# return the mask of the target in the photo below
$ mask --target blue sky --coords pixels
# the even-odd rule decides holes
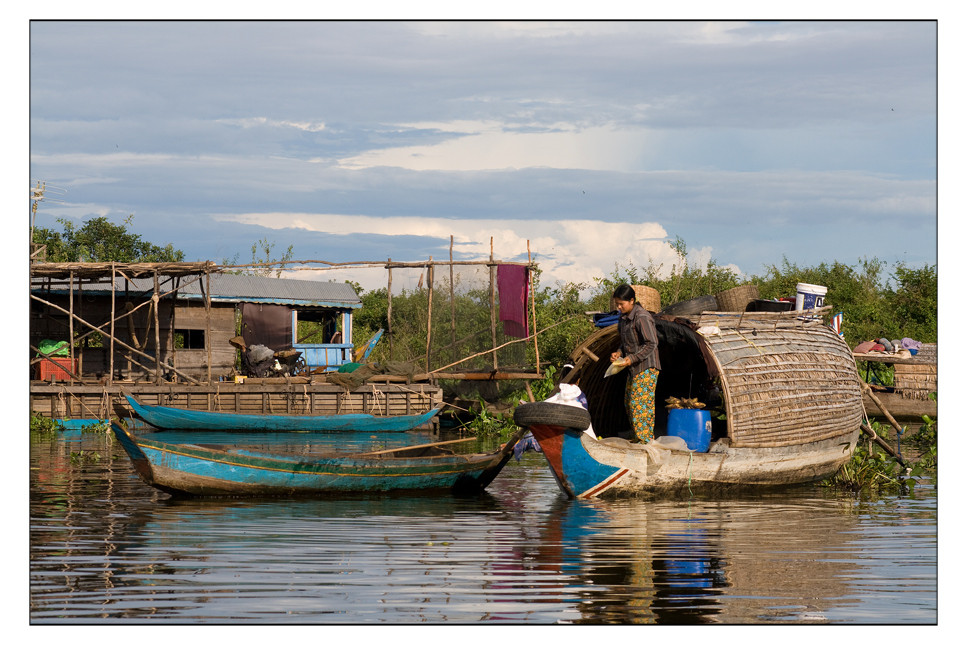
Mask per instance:
[[[711,259],[749,275],[786,259],[800,265],[871,258],[920,266],[937,262],[937,23],[930,21],[319,22],[40,22],[30,24],[30,180],[51,187],[35,224],[59,229],[55,219],[105,216],[117,224],[133,213],[133,230],[154,243],[172,243],[191,260],[251,260],[250,245],[264,237],[297,259],[346,261],[446,259],[453,234],[456,259],[486,259],[492,237],[497,258],[523,261],[528,243],[546,281],[588,281],[620,266],[673,263],[668,241],[683,238],[695,263]]]

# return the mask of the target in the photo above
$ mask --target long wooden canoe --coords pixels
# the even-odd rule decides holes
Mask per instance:
[[[429,423],[438,414],[438,407],[422,414],[384,417],[364,414],[350,414],[319,416],[297,415],[257,415],[191,410],[163,406],[143,405],[131,396],[125,395],[132,409],[140,418],[159,429],[185,430],[214,430],[305,431],[343,432],[347,431],[370,432],[399,432],[408,431]]]
[[[386,492],[402,490],[451,490],[457,493],[476,493],[485,489],[510,459],[515,442],[523,435],[521,431],[500,449],[490,453],[455,454],[443,443],[433,443],[383,451],[321,456],[290,455],[277,452],[253,451],[227,444],[211,445],[175,444],[152,439],[147,435],[135,435],[116,420],[111,428],[131,460],[138,475],[148,484],[162,491],[179,496],[303,496],[345,492]]]

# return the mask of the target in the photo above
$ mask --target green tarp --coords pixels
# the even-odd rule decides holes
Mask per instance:
[[[56,341],[48,339],[43,339],[38,346],[40,352],[38,356],[48,355],[53,356],[68,356],[70,352],[69,346],[67,341]]]

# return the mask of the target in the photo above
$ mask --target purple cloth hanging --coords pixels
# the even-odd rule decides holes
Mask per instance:
[[[497,285],[499,296],[499,317],[504,326],[504,332],[507,336],[523,338],[528,336],[526,305],[528,288],[528,271],[525,266],[513,265],[497,265]]]

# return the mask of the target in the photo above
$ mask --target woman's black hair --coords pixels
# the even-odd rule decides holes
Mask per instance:
[[[620,284],[614,291],[612,296],[615,299],[623,301],[636,301],[636,294],[634,289],[629,284]]]

